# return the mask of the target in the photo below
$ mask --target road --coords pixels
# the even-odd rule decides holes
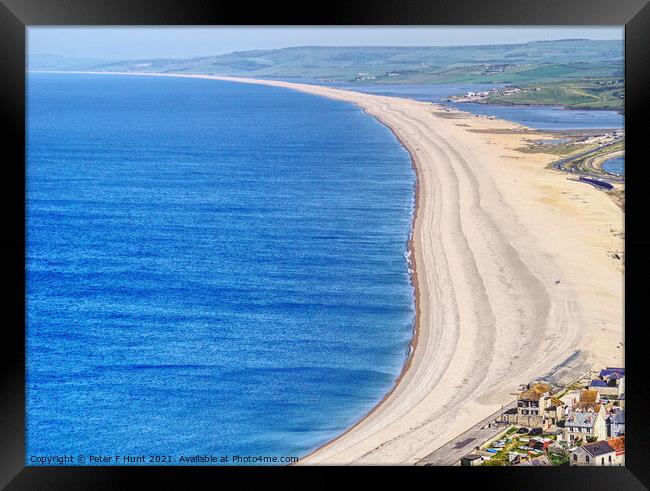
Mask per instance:
[[[552,163],[553,167],[556,169],[564,172],[573,173],[573,170],[568,170],[563,167],[564,165],[573,161],[597,152],[603,149],[621,142],[620,141],[616,141],[611,143],[605,144],[582,152],[559,160]],[[603,179],[616,182],[622,182],[625,180],[623,178],[609,177]]]
[[[516,399],[503,408],[488,417],[482,421],[422,459],[415,465],[423,465],[446,466],[455,464],[464,456],[475,451],[476,447],[481,445],[505,429],[508,425],[501,424],[497,427],[487,428],[487,425],[500,418],[503,411],[516,407]]]

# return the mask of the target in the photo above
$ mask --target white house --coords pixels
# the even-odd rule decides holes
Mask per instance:
[[[570,465],[585,466],[623,466],[625,463],[625,446],[624,437],[619,437],[604,441],[600,441],[579,446],[572,450],[570,457]]]
[[[605,418],[602,408],[597,412],[589,411],[584,412],[580,411],[572,411],[565,420],[564,433],[564,439],[571,444],[580,441],[585,442],[603,440],[607,439],[607,427]]]
[[[570,465],[577,466],[606,466],[617,465],[614,464],[616,457],[616,450],[605,441],[596,441],[598,442],[591,443],[576,447],[571,453],[570,460]]]

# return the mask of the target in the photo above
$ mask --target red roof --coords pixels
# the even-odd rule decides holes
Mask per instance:
[[[626,437],[622,436],[621,437],[613,438],[607,440],[607,443],[616,451],[616,455],[621,455],[625,453],[625,438]]]
[[[594,403],[596,402],[598,398],[598,394],[597,390],[582,390],[580,394],[580,402],[590,403]]]

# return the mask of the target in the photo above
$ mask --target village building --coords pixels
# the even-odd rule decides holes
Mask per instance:
[[[594,407],[601,402],[600,395],[597,390],[582,389],[569,392],[562,397],[562,401],[571,409],[580,407],[586,410],[589,406]]]
[[[461,458],[461,466],[480,466],[485,461],[491,459],[482,455],[476,454],[469,454]]]
[[[516,464],[518,466],[552,466],[552,464],[546,455],[541,455],[541,456],[529,459]]]
[[[623,368],[608,367],[608,368],[601,370],[596,378],[592,380],[589,384],[590,389],[598,391],[602,398],[611,399],[618,399],[625,394],[625,369]]]
[[[540,451],[547,452],[548,448],[554,441],[549,438],[541,437],[539,438],[530,438],[527,445],[536,450]]]
[[[589,412],[594,413],[600,413],[606,420],[606,408],[600,398],[600,394],[595,390],[587,389],[580,391],[578,398],[567,412],[569,414],[572,412],[581,412],[585,413]]]
[[[598,376],[600,379],[607,380],[613,376],[621,377],[625,377],[625,368],[619,367],[608,367],[599,371]]]
[[[565,414],[565,404],[560,400],[551,396],[550,392],[552,388],[548,383],[540,382],[531,385],[519,394],[517,400],[517,407],[505,412],[503,416],[505,421],[511,424],[528,427],[537,428],[548,429],[556,425],[558,421],[564,418]]]
[[[578,402],[583,403],[600,403],[600,394],[597,390],[589,389],[580,390]]]
[[[608,437],[619,437],[625,434],[625,409],[616,408],[615,410],[611,412],[606,421],[607,423]]]
[[[516,465],[520,463],[529,458],[529,454],[515,451],[510,451],[512,452],[508,452],[508,464],[512,465]]]
[[[551,402],[545,406],[544,415],[545,419],[543,428],[550,428],[556,426],[558,422],[565,418],[566,412],[566,405],[559,398],[551,397],[549,402]]]
[[[570,465],[577,466],[612,466],[616,456],[616,450],[609,445],[606,441],[599,441],[576,447],[571,453],[570,458]]]
[[[600,394],[597,390],[590,389],[580,391],[578,399],[568,412],[564,425],[564,431],[563,436],[566,441],[572,444],[578,441],[586,443],[606,439],[608,435],[607,426],[607,415],[604,404],[601,403]]]
[[[577,447],[571,452],[570,459],[570,465],[585,466],[620,466],[624,465],[625,459],[624,437],[620,437],[604,441],[600,441],[587,444]]]
[[[616,453],[615,458],[613,465],[624,466],[625,464],[625,436],[620,436],[622,437],[611,438],[607,440],[607,443],[614,449]]]
[[[618,386],[614,382],[611,386],[608,382],[598,379],[594,379],[589,384],[589,388],[598,391],[601,396],[607,398],[618,398],[619,392]]]
[[[607,439],[607,427],[604,415],[604,410],[601,405],[598,412],[590,411],[571,411],[564,422],[564,431],[563,436],[565,441],[573,444],[579,441],[589,442]]]

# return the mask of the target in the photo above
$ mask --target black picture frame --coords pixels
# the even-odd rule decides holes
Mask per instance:
[[[3,318],[0,432],[0,485],[10,489],[111,489],[151,484],[154,479],[169,485],[186,486],[185,480],[200,477],[217,486],[225,476],[243,481],[263,477],[303,478],[315,483],[336,485],[344,479],[362,486],[397,478],[403,485],[417,482],[435,488],[451,480],[454,486],[472,485],[516,489],[646,489],[650,484],[648,413],[648,381],[642,332],[645,328],[643,312],[650,243],[643,199],[645,134],[649,119],[650,62],[650,7],[647,0],[546,0],[542,2],[519,0],[494,0],[479,2],[467,0],[424,1],[420,0],[331,1],[315,4],[246,3],[229,0],[0,0],[0,99],[5,141],[2,147],[2,189],[3,231],[2,244]],[[26,467],[24,434],[25,326],[25,26],[48,25],[230,25],[625,25],[626,210],[625,215],[626,268],[625,283],[627,398],[626,468],[458,468],[454,467],[354,468],[250,468],[82,467]]]

